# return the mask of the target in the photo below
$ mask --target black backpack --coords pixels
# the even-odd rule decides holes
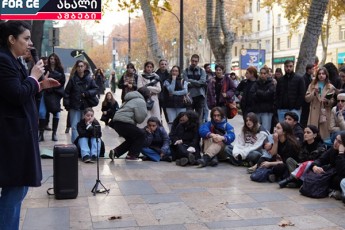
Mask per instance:
[[[313,198],[323,198],[328,196],[329,192],[329,186],[332,176],[336,173],[335,168],[332,168],[328,170],[321,174],[317,174],[315,173],[311,170],[308,171],[304,177],[303,184],[299,191],[302,195]]]

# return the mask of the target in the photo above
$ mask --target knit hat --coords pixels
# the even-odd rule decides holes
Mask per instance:
[[[284,115],[284,118],[286,118],[286,116],[290,116],[293,120],[298,122],[299,118],[297,114],[294,112],[288,111],[290,112],[286,112]]]

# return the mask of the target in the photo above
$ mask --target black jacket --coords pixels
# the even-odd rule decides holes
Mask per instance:
[[[168,79],[170,75],[167,69],[165,72],[162,72],[158,69],[155,73],[159,76],[161,85],[162,87],[161,91],[158,96],[160,103],[160,106],[165,107],[166,107],[165,104],[161,103],[165,101],[164,92],[165,91],[167,90],[165,89],[167,88],[163,87],[164,81]]]
[[[311,170],[314,165],[324,168],[324,170],[326,170],[330,168],[336,168],[336,172],[337,176],[341,178],[345,178],[345,155],[343,154],[338,154],[338,150],[336,150],[332,147],[321,155],[321,156],[312,163]]]
[[[276,92],[276,98],[275,96],[277,109],[289,109],[287,110],[297,109],[297,110],[301,109],[305,96],[305,86],[303,78],[299,76],[294,73],[293,73],[289,75],[286,74],[277,81]]]
[[[275,86],[271,78],[269,78],[265,81],[259,80],[255,81],[255,82],[251,88],[248,96],[253,103],[252,108],[252,112],[259,113],[273,113],[274,111],[274,102],[275,90]]]
[[[65,93],[64,97],[63,102],[64,107],[68,110],[71,109],[80,110],[84,110],[87,106],[85,100],[82,95],[83,93],[85,94],[85,98],[90,98],[96,96],[98,92],[98,88],[96,83],[95,82],[91,77],[88,70],[86,70],[83,78],[80,78],[76,72],[74,76],[69,80],[65,89]]]
[[[243,96],[240,102],[240,106],[243,113],[245,115],[248,113],[253,111],[253,101],[251,101],[251,97],[249,95],[251,89],[255,82],[256,81],[252,81],[245,79],[246,80],[242,80],[237,87],[235,94],[238,98],[239,95]]]
[[[100,125],[98,121],[95,118],[94,121],[93,120],[92,125],[88,127],[87,126],[85,122],[85,119],[82,119],[79,123],[78,121],[77,128],[78,134],[78,138],[85,137],[89,138],[93,137],[97,137],[94,134],[94,129],[95,125]]]

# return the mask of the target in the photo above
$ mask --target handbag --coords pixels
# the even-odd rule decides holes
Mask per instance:
[[[155,101],[150,98],[146,100],[146,104],[147,110],[152,110],[152,109],[154,105],[154,103]]]
[[[272,169],[270,168],[260,167],[258,168],[252,173],[250,177],[252,181],[261,182],[265,182],[267,181],[269,176],[272,172]]]
[[[231,119],[235,117],[238,113],[238,111],[237,106],[235,101],[231,102],[226,102],[226,115],[228,119]]]
[[[85,101],[88,107],[94,107],[98,105],[99,101],[98,97],[96,95],[92,97],[88,97],[84,98]]]
[[[46,108],[47,111],[54,114],[61,111],[61,107],[60,102],[62,98],[61,96],[53,92],[45,92],[44,95],[44,101]]]
[[[189,94],[187,94],[183,96],[183,105],[187,107],[188,107],[192,106],[193,102],[193,101]]]

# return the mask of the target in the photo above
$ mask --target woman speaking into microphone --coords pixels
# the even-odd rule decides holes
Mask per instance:
[[[37,133],[38,133],[38,115],[34,97],[36,93],[45,88],[53,87],[60,84],[54,80],[45,80],[40,83],[37,80],[41,77],[44,72],[43,60],[39,60],[32,68],[30,76],[28,76],[25,68],[18,58],[26,53],[32,45],[30,29],[30,25],[23,21],[8,21],[0,23],[0,127],[0,186],[1,190],[0,201],[0,230],[19,229],[19,222],[21,205],[29,186],[37,187],[41,185],[42,174]]]

